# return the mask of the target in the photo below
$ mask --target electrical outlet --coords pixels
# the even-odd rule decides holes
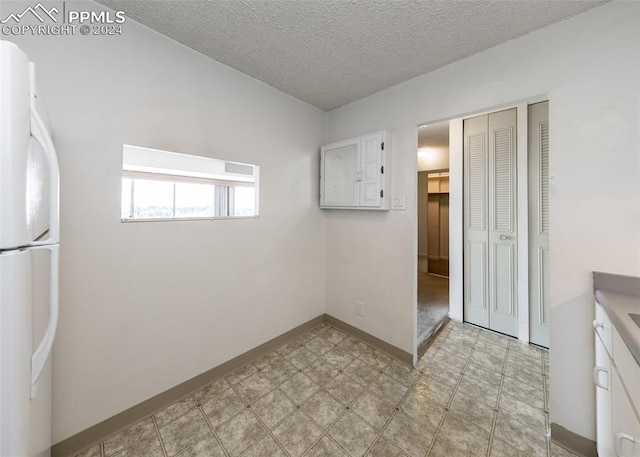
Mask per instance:
[[[356,304],[356,315],[360,316],[364,316],[364,303],[362,302],[357,301]]]

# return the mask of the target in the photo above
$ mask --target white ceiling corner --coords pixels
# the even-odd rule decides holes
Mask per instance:
[[[253,77],[281,91],[326,111],[333,109],[548,25],[568,18],[602,4],[604,0],[448,0],[437,1],[417,0],[218,0],[96,0],[101,4],[116,10],[124,10],[128,17],[207,56]]]

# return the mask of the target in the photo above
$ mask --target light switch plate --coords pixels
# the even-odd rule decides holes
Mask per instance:
[[[392,209],[395,210],[402,210],[402,211],[406,210],[406,196],[393,196],[392,199]]]

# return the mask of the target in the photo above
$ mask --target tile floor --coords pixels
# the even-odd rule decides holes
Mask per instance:
[[[521,344],[516,341],[452,321],[444,329],[414,369],[327,324],[315,328],[198,392],[190,395],[81,453],[80,457],[236,457],[321,457],[367,456],[372,457],[448,457],[481,456],[502,457],[573,456],[548,440],[548,357],[546,352]]]

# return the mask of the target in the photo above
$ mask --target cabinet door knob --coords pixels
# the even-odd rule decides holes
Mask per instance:
[[[596,319],[595,321],[594,319],[592,325],[594,329],[603,328],[603,323],[599,321]]]
[[[499,238],[502,242],[503,241],[507,240],[507,236],[503,235],[500,235]]]

